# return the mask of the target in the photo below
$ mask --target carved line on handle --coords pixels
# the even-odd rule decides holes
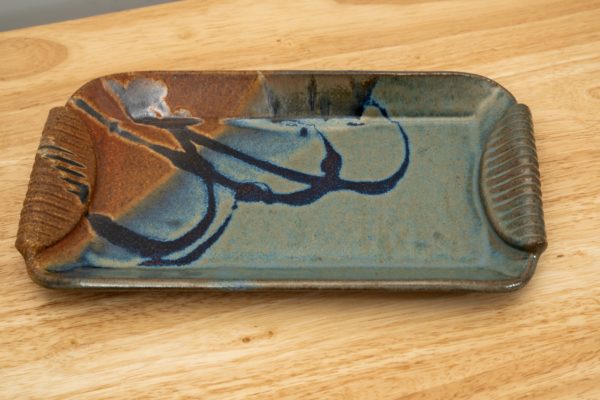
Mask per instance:
[[[51,110],[45,125],[35,159],[26,196],[23,204],[17,237],[16,246],[26,259],[30,259],[46,248],[58,242],[72,230],[87,211],[95,181],[96,171],[96,163],[92,141],[85,125],[76,114],[66,107],[58,107]]]
[[[480,178],[480,190],[484,206],[491,222],[498,235],[509,244],[515,247],[534,252],[542,252],[546,245],[546,238],[542,206],[540,178],[530,110],[525,104],[515,104],[508,110],[487,139],[481,163]]]

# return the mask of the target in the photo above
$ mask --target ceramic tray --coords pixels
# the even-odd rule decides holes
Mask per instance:
[[[93,80],[77,91],[64,106],[51,110],[42,135],[20,221],[17,243],[33,279],[44,286],[59,288],[150,288],[295,289],[299,288],[516,290],[529,280],[545,243],[539,176],[530,112],[506,90],[489,79],[464,73],[420,73],[255,71],[251,72],[150,72],[117,74]]]

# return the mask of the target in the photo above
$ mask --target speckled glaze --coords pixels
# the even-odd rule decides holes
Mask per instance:
[[[536,154],[529,110],[498,84],[483,77],[459,73],[273,72],[144,72],[113,75],[91,81],[76,92],[63,107],[53,110],[45,127],[22,214],[17,243],[33,279],[48,287],[71,288],[309,288],[514,290],[528,281],[546,244]]]

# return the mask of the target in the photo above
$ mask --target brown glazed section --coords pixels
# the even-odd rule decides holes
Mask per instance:
[[[92,143],[86,127],[79,117],[66,107],[57,107],[50,111],[36,156],[21,214],[16,246],[28,262],[42,251],[56,243],[73,230],[87,209],[95,182],[96,164]]]
[[[514,104],[505,114],[487,140],[484,151],[481,164],[480,186],[483,202],[492,225],[500,237],[509,244],[515,247],[536,253],[543,251],[547,244],[543,217],[541,193],[541,184],[530,110],[525,104]]]

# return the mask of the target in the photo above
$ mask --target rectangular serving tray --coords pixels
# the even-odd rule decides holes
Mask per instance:
[[[367,289],[395,289],[507,291],[517,289],[529,280],[546,245],[538,168],[530,112],[505,89],[485,77],[462,73],[273,71],[245,72],[143,72],[119,74],[95,79],[76,91],[65,106],[50,111],[37,153],[21,217],[17,242],[33,280],[50,288],[72,288]]]

